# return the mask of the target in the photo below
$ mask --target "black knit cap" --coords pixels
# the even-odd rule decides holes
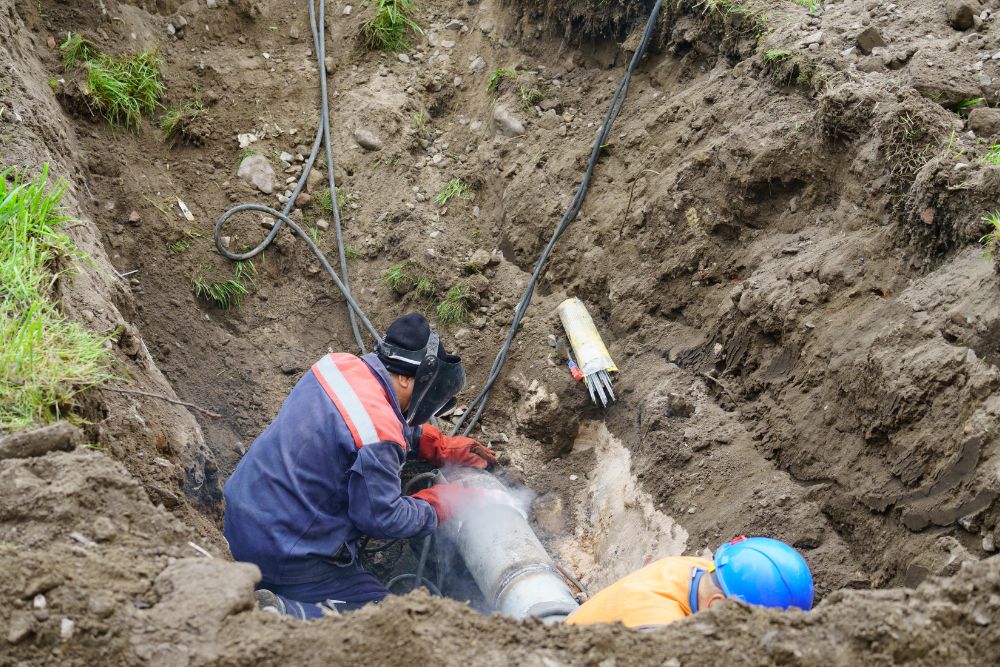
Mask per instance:
[[[418,312],[412,312],[395,320],[388,328],[385,335],[385,341],[390,344],[411,351],[420,351],[426,346],[431,329],[428,319]],[[402,360],[389,358],[379,353],[379,359],[389,372],[408,377],[415,377],[418,366]],[[439,343],[438,356],[443,360],[452,363],[460,361],[460,357],[447,353],[442,343]]]

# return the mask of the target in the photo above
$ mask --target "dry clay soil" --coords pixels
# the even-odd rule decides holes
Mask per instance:
[[[318,84],[305,4],[284,0],[138,3],[0,0],[0,148],[3,164],[37,172],[43,162],[70,184],[65,203],[79,220],[66,230],[95,261],[57,286],[65,311],[100,332],[112,333],[117,372],[133,389],[172,396],[222,415],[218,419],[156,399],[96,388],[80,400],[89,447],[0,462],[0,664],[574,664],[982,664],[1000,648],[998,412],[1000,408],[1000,308],[997,273],[977,242],[1000,193],[1000,168],[979,160],[1000,137],[998,104],[1000,35],[999,3],[830,1],[813,15],[792,2],[747,3],[750,13],[724,13],[689,1],[667,2],[578,219],[558,241],[480,426],[472,433],[501,451],[505,480],[532,490],[532,520],[548,548],[595,590],[660,555],[703,554],[737,533],[776,535],[803,550],[815,573],[820,605],[811,613],[778,613],[731,604],[647,635],[617,627],[573,628],[481,617],[460,603],[414,594],[337,619],[295,624],[252,610],[256,568],[230,562],[221,533],[221,485],[303,371],[327,350],[355,350],[342,299],[304,246],[284,230],[256,263],[256,283],[243,306],[227,313],[195,298],[192,278],[232,275],[211,241],[214,220],[236,202],[276,203],[285,178],[296,176],[318,121]],[[412,308],[430,313],[449,288],[462,284],[472,295],[468,322],[439,327],[471,372],[466,401],[481,387],[536,260],[579,182],[594,136],[652,3],[620,0],[578,2],[425,0],[416,15],[426,31],[401,58],[367,50],[357,37],[372,8],[337,1],[327,7],[330,107],[353,291],[378,328]],[[113,130],[87,113],[75,73],[64,71],[56,47],[68,31],[82,32],[108,53],[159,45],[170,106],[200,99],[208,109],[185,140],[169,145],[151,120],[136,134]],[[548,343],[562,332],[554,308],[569,295],[586,301],[621,370],[617,403],[605,412],[593,406]],[[277,190],[265,196],[237,177],[242,133],[277,172]],[[321,249],[335,255],[334,231],[322,231],[318,177],[292,217],[315,229]],[[386,270],[401,264],[433,283],[432,295],[384,283]],[[264,236],[260,217],[246,214],[226,227],[232,248]],[[471,193],[441,205],[434,199],[454,177],[470,183]],[[498,66],[520,72],[491,95],[486,81]],[[363,150],[354,139],[358,129],[376,134],[380,150]],[[957,111],[960,102],[981,97],[980,109]],[[193,223],[180,216],[177,197],[192,210]]]

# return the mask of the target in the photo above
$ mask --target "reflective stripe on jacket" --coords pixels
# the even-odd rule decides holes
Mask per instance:
[[[292,584],[323,580],[355,560],[356,541],[362,534],[378,538],[406,538],[426,535],[438,526],[434,509],[426,502],[401,495],[399,475],[412,434],[400,410],[387,372],[374,353],[361,358],[348,354],[331,354],[318,361],[296,384],[270,426],[255,441],[225,485],[224,533],[235,559],[258,564],[265,582]]]
[[[691,588],[692,574],[695,568],[709,570],[713,565],[711,560],[689,557],[669,557],[654,562],[647,566],[622,578],[599,592],[583,604],[567,618],[566,623],[573,624],[613,623],[620,622],[631,629],[668,624],[692,614],[689,602]]]

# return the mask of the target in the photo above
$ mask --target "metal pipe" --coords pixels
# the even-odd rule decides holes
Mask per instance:
[[[489,490],[499,498],[506,497],[510,502],[485,503],[458,510],[452,520],[443,524],[442,530],[453,542],[487,601],[501,614],[517,619],[536,617],[547,623],[562,621],[579,606],[566,581],[531,528],[524,513],[517,509],[512,496],[501,482],[488,473],[473,468],[463,468],[447,472],[451,482]]]

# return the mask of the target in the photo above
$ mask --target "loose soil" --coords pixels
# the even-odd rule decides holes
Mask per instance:
[[[231,562],[221,535],[221,485],[304,370],[328,350],[355,350],[342,299],[306,248],[284,231],[256,262],[256,283],[242,307],[226,312],[195,298],[194,278],[227,279],[234,267],[213,249],[213,221],[235,202],[278,203],[237,178],[243,133],[278,172],[276,195],[299,163],[279,154],[307,154],[320,113],[306,5],[286,0],[73,4],[0,0],[0,147],[4,164],[37,170],[44,161],[71,183],[66,203],[80,220],[67,231],[95,261],[57,287],[67,313],[113,339],[119,373],[136,389],[177,398],[223,415],[217,419],[156,399],[96,388],[80,404],[90,448],[0,461],[0,592],[5,664],[324,664],[340,662],[482,664],[979,664],[1000,645],[1000,566],[996,558],[1000,324],[996,271],[977,243],[1000,188],[1000,168],[979,160],[1000,134],[995,109],[956,110],[966,100],[1000,103],[999,3],[831,1],[814,15],[792,2],[746,3],[751,13],[723,13],[694,2],[667,3],[577,221],[560,239],[476,435],[502,453],[504,479],[532,490],[532,520],[549,549],[595,590],[660,555],[705,554],[733,534],[767,534],[801,548],[815,573],[820,604],[814,612],[780,614],[731,604],[647,635],[614,628],[551,627],[480,616],[459,603],[415,594],[334,620],[289,623],[251,609],[256,568]],[[452,285],[472,293],[470,321],[439,328],[471,372],[465,400],[481,387],[532,269],[578,182],[598,126],[652,2],[424,1],[417,16],[427,32],[403,58],[370,52],[356,37],[371,8],[331,2],[326,23],[335,156],[355,295],[378,328],[413,308],[429,313]],[[166,64],[167,105],[201,100],[207,109],[188,137],[170,145],[151,121],[133,135],[91,118],[55,47],[67,31],[82,32],[108,53],[157,45]],[[585,300],[621,370],[617,403],[605,411],[593,406],[548,342],[563,333],[554,309],[568,295]],[[314,182],[296,215],[332,256],[337,247]],[[435,285],[431,296],[384,283],[387,269],[401,264]],[[254,245],[267,233],[250,214],[229,225],[230,246]],[[440,205],[434,199],[454,177],[472,185],[471,195]],[[948,12],[966,3],[974,10],[969,29],[956,30]],[[486,80],[500,66],[520,73],[490,95]],[[353,138],[360,128],[378,136],[381,150],[363,150]],[[521,120],[523,135],[504,125],[497,106]],[[193,223],[180,216],[176,199],[191,208]],[[522,105],[522,89],[544,96]]]

